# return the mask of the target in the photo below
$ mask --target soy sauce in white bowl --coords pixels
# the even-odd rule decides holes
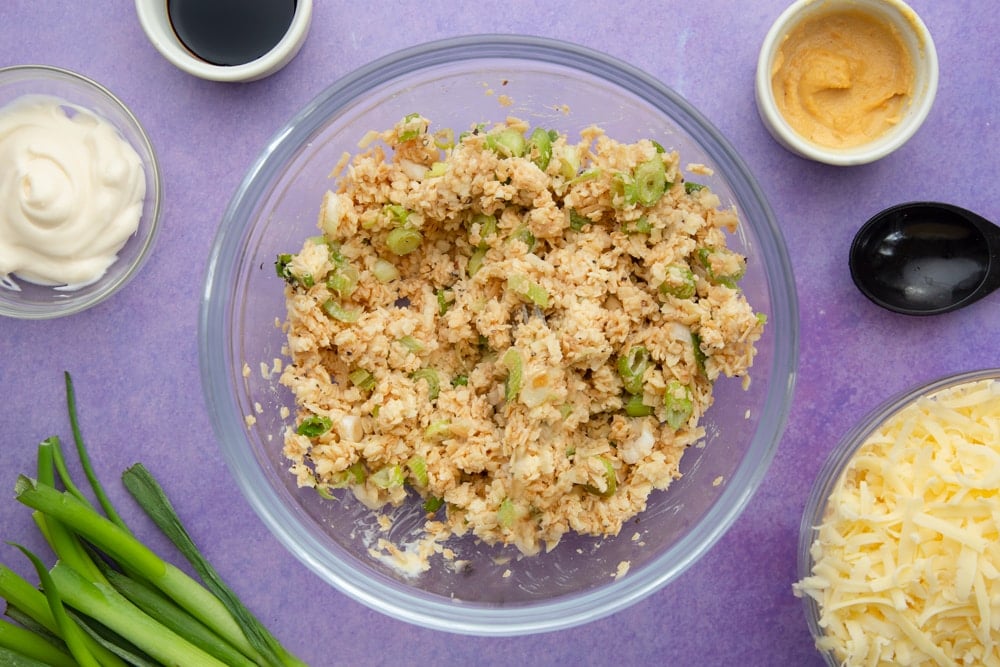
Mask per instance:
[[[196,56],[210,64],[228,66],[242,65],[254,61],[267,53],[277,45],[288,31],[296,9],[296,0],[167,0],[168,16],[173,29],[181,43]]]

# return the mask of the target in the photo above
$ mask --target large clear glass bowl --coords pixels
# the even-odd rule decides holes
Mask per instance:
[[[358,601],[394,617],[428,627],[468,634],[507,635],[546,631],[581,624],[625,608],[661,588],[703,555],[734,522],[759,484],[776,450],[791,402],[797,359],[798,312],[792,272],[783,240],[761,190],[731,146],[696,110],[662,83],[628,65],[582,47],[535,37],[477,36],[434,42],[390,55],[338,81],[312,101],[272,138],[234,195],[222,221],[208,267],[200,323],[200,358],[204,391],[224,457],[247,499],[280,541],[327,582]],[[282,418],[280,407],[295,405],[271,369],[286,339],[276,322],[284,319],[283,286],[272,267],[277,253],[297,251],[305,237],[314,235],[321,196],[332,184],[329,173],[344,151],[355,153],[358,142],[369,129],[383,130],[413,111],[422,113],[438,127],[461,128],[511,115],[576,137],[582,128],[597,123],[614,139],[632,141],[647,137],[680,152],[682,165],[701,162],[714,170],[712,177],[697,176],[740,212],[741,222],[729,245],[750,259],[742,287],[754,308],[769,317],[747,391],[738,380],[718,380],[715,405],[705,415],[706,443],[684,454],[681,480],[650,498],[648,509],[612,539],[567,537],[550,553],[520,560],[501,548],[490,548],[470,538],[448,544],[469,565],[459,573],[436,560],[429,571],[411,579],[367,555],[378,526],[373,513],[349,497],[333,503],[297,486],[282,455],[282,433],[292,417]],[[423,524],[416,501],[395,511],[390,539],[402,542]],[[626,576],[612,577],[623,561],[630,565]]]

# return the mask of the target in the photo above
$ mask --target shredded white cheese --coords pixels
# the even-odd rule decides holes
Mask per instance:
[[[811,552],[814,563],[811,575],[794,585],[795,594],[815,598],[820,610],[819,624],[825,634],[817,645],[845,665],[1000,665],[1000,381],[986,380],[955,387],[916,401],[889,418],[857,451],[830,497]]]

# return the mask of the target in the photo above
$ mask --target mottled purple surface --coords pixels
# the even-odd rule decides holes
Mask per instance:
[[[162,479],[194,536],[247,603],[296,652],[312,665],[486,664],[679,665],[819,665],[798,600],[791,595],[799,518],[812,478],[840,436],[876,404],[900,390],[947,373],[1000,365],[1000,292],[962,312],[919,320],[883,312],[865,301],[851,283],[845,260],[852,235],[866,218],[885,206],[915,198],[952,201],[1000,221],[999,15],[983,2],[912,1],[934,35],[942,68],[938,99],[924,127],[902,150],[873,165],[849,168],[826,167],[796,158],[776,145],[758,120],[753,101],[753,77],[759,44],[786,0],[586,3],[566,2],[317,2],[311,34],[296,61],[264,82],[232,85],[201,81],[173,68],[149,45],[127,0],[1,0],[0,5],[0,65],[43,63],[63,66],[97,79],[122,98],[145,124],[161,161],[166,193],[162,231],[152,257],[139,277],[116,296],[86,313],[46,323],[0,319],[0,484],[12,489],[17,472],[32,472],[35,444],[48,435],[69,433],[63,410],[62,370],[74,373],[84,430],[113,497],[130,517],[137,516],[114,474],[140,459]],[[518,638],[476,639],[429,631],[384,617],[326,586],[272,537],[239,493],[219,454],[199,386],[196,325],[204,270],[217,222],[244,172],[276,129],[331,82],[375,58],[427,40],[479,32],[525,33],[565,39],[598,49],[644,69],[684,95],[728,137],[758,177],[784,231],[796,274],[801,314],[800,372],[788,427],[769,473],[742,517],[709,553],[675,582],[628,610],[577,629]],[[42,547],[27,510],[13,501],[10,490],[0,508],[0,538]],[[27,572],[23,558],[13,548],[1,546],[0,560]],[[151,526],[135,521],[140,534],[158,543]]]

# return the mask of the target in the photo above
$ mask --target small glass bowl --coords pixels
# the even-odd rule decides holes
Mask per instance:
[[[755,96],[759,114],[765,126],[779,144],[793,153],[811,160],[837,166],[849,166],[869,163],[885,157],[905,144],[918,130],[930,112],[938,87],[939,67],[935,46],[930,31],[914,10],[901,0],[796,0],[779,15],[767,34],[759,53],[755,81]],[[772,69],[782,42],[795,27],[810,18],[839,10],[861,10],[885,22],[899,35],[913,63],[915,76],[912,97],[902,118],[889,131],[869,142],[847,148],[832,148],[818,144],[802,136],[786,120],[777,106],[772,85]]]
[[[948,376],[922,384],[893,396],[877,407],[847,432],[829,455],[820,470],[805,504],[799,531],[797,566],[797,580],[801,581],[812,574],[814,562],[811,552],[812,545],[819,535],[819,528],[826,514],[828,500],[858,450],[880,426],[908,406],[921,399],[943,391],[986,380],[1000,380],[1000,368],[964,372]],[[820,610],[818,603],[808,595],[802,595],[807,623],[812,637],[818,641],[824,637],[824,630],[819,626]],[[830,651],[820,651],[829,667],[837,667],[840,663]]]
[[[797,360],[798,313],[794,279],[782,237],[759,186],[728,142],[681,97],[651,77],[626,64],[584,47],[536,37],[479,35],[428,43],[387,56],[341,79],[319,95],[274,135],[235,193],[223,217],[209,262],[199,325],[200,374],[209,411],[225,459],[247,500],[281,542],[324,580],[356,600],[395,618],[442,631],[476,635],[509,636],[576,626],[624,609],[665,586],[710,549],[746,506],[772,460],[790,407]],[[690,447],[681,461],[682,477],[649,498],[647,509],[612,538],[600,539],[568,535],[550,552],[527,558],[468,536],[448,541],[463,569],[435,557],[424,573],[410,577],[370,556],[372,540],[382,536],[376,514],[348,494],[331,503],[309,488],[299,489],[282,451],[284,430],[294,421],[295,400],[278,379],[287,337],[278,324],[287,315],[283,286],[275,274],[275,258],[315,234],[320,200],[334,183],[329,174],[344,152],[354,153],[367,131],[384,129],[417,111],[439,126],[459,129],[512,116],[574,136],[594,123],[620,142],[651,138],[680,153],[682,165],[702,163],[714,171],[697,176],[728,205],[738,208],[742,221],[729,246],[749,257],[740,286],[755,309],[769,316],[746,391],[738,378],[720,378],[714,386],[715,402],[704,417],[705,447]],[[411,494],[410,501],[387,513],[392,526],[387,538],[397,544],[419,537],[426,514]]]
[[[46,65],[25,65],[0,68],[0,108],[24,96],[43,96],[57,98],[71,105],[85,109],[114,126],[121,137],[129,143],[139,156],[143,166],[146,192],[138,228],[117,254],[117,259],[96,282],[72,289],[34,284],[12,275],[0,278],[0,315],[24,319],[48,319],[77,313],[102,302],[129,282],[141,268],[148,256],[158,231],[161,210],[162,180],[154,150],[140,123],[128,108],[106,88],[89,78],[68,70]]]

